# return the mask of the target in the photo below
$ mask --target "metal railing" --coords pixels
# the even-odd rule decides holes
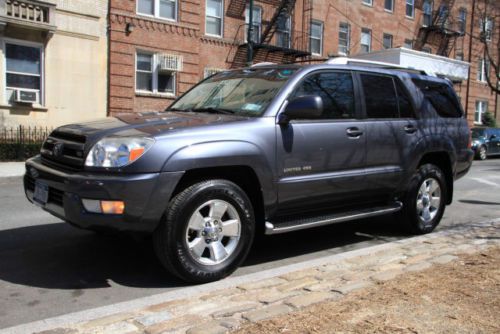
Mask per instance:
[[[28,127],[20,125],[16,127],[0,127],[0,161],[22,161],[39,153],[42,144],[52,131],[52,128],[46,127]]]

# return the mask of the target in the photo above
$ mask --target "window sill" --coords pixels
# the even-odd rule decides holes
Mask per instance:
[[[385,12],[392,14],[394,13],[394,10],[392,10],[384,9]]]
[[[405,15],[405,18],[413,21],[415,20],[415,17]]]
[[[137,16],[145,18],[157,20],[162,22],[171,23],[178,23],[177,19],[165,18],[158,16],[146,14],[141,13],[137,12]]]
[[[171,93],[162,93],[144,92],[136,91],[135,94],[136,96],[145,97],[164,98],[169,98],[171,99],[176,98],[175,94]]]
[[[34,111],[47,112],[48,108],[44,106],[37,104],[15,104],[11,105],[9,104],[0,104],[0,109],[19,110],[27,110]]]
[[[362,6],[363,5],[367,7],[373,8],[373,2],[372,0],[372,4],[370,4],[362,2]]]
[[[210,38],[216,39],[220,40],[218,39],[223,39],[223,36],[221,35],[216,35],[205,33],[205,35],[203,36]]]

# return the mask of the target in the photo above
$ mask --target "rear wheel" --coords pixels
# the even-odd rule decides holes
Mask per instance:
[[[444,213],[445,206],[447,195],[447,190],[444,175],[438,167],[432,164],[425,164],[420,167],[413,177],[410,183],[409,188],[403,199],[403,208],[400,215],[405,222],[408,229],[411,233],[418,234],[428,233],[434,230],[439,223]]]
[[[226,180],[207,180],[193,185],[185,189],[173,198],[168,206],[165,218],[153,235],[154,246],[158,257],[167,270],[186,281],[197,283],[202,283],[217,280],[229,275],[243,262],[251,246],[255,227],[253,209],[250,201],[244,191],[238,185]]]

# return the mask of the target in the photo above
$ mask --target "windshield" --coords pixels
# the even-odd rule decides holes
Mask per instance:
[[[273,99],[291,76],[299,69],[297,68],[254,68],[236,71],[228,71],[219,73],[213,76],[199,84],[173,104],[166,110],[205,112],[214,112],[227,113],[245,116],[261,116]]]
[[[477,138],[484,137],[485,135],[485,129],[484,129],[475,128],[471,129],[472,134],[472,138]]]

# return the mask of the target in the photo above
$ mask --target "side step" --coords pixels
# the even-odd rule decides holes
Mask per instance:
[[[387,214],[399,211],[402,207],[402,203],[398,201],[385,206],[379,206],[366,209],[319,216],[303,218],[299,218],[299,219],[276,223],[268,222],[265,223],[265,234],[269,235],[273,234],[277,234],[300,230],[337,223],[359,219],[376,216]]]

